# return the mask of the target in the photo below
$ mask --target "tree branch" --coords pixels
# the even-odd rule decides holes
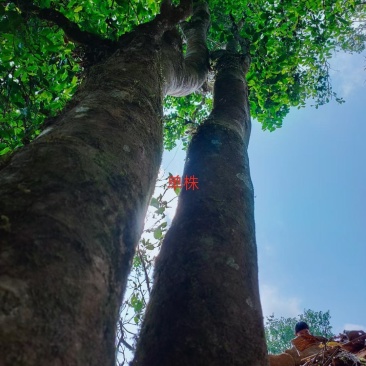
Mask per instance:
[[[179,5],[176,7],[172,6],[171,0],[163,0],[161,5],[160,12],[157,19],[160,15],[165,22],[166,22],[169,27],[174,26],[185,19],[192,14],[193,8],[192,0],[181,0]]]
[[[181,28],[187,40],[187,48],[182,67],[175,68],[175,75],[174,82],[171,83],[166,93],[173,96],[182,96],[187,95],[198,89],[206,80],[209,67],[209,55],[206,42],[207,34],[210,24],[210,15],[207,3],[203,1],[204,2],[195,2],[195,7],[193,15],[189,23],[183,22]]]
[[[76,43],[89,46],[94,48],[103,47],[113,47],[114,42],[108,39],[104,39],[97,35],[86,31],[81,30],[77,24],[71,21],[64,15],[60,12],[54,9],[49,8],[47,9],[42,9],[32,3],[30,3],[26,0],[18,0],[16,3],[19,8],[23,13],[31,15],[36,16],[41,19],[49,21],[60,27],[64,31],[66,36],[72,41]]]
[[[121,321],[119,321],[119,325],[121,330],[121,335],[116,348],[118,350],[121,344],[122,344],[128,349],[133,352],[135,351],[134,347],[132,346],[124,340],[124,334],[123,325]]]
[[[146,283],[149,294],[151,293],[150,283],[149,278],[146,267],[145,262],[140,251],[139,247],[138,246],[137,251],[138,254],[143,267]]]
[[[241,26],[237,26],[239,25],[235,22],[235,19],[231,12],[229,16],[232,24],[232,33],[235,41],[240,45],[241,51],[244,55],[249,55],[250,53],[250,41],[247,39],[240,36],[240,30]]]
[[[192,14],[193,10],[192,0],[181,0],[179,6],[173,6],[170,0],[163,0],[160,9],[160,13],[150,22],[143,24],[139,25],[136,30],[137,30],[141,33],[147,33],[152,35],[157,38],[161,37],[163,33],[175,27],[179,23],[183,21]]]

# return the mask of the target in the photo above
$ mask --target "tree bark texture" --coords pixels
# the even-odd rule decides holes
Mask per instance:
[[[214,96],[214,108],[208,119],[200,126],[189,147],[183,177],[198,177],[198,190],[188,190],[182,189],[175,218],[164,240],[156,265],[153,289],[138,343],[133,366],[250,366],[263,366],[267,364],[264,331],[258,284],[257,254],[255,236],[253,187],[250,176],[247,149],[250,133],[250,118],[245,73],[248,67],[248,59],[225,51],[218,60]]]
[[[100,366],[115,365],[115,326],[119,308],[135,248],[142,231],[144,218],[154,186],[162,155],[162,100],[165,93],[181,94],[190,93],[204,82],[207,72],[207,51],[204,38],[209,23],[207,11],[200,9],[205,20],[194,25],[202,35],[189,51],[202,61],[192,66],[190,59],[184,61],[176,31],[169,30],[159,37],[145,26],[131,34],[127,42],[104,62],[93,67],[65,112],[31,144],[13,155],[0,173],[0,365],[5,366]]]

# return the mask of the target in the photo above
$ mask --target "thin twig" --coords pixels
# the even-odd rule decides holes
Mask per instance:
[[[124,340],[124,335],[123,328],[124,328],[122,323],[120,320],[119,322],[120,327],[121,331],[121,335],[118,344],[116,348],[118,350],[121,344],[122,343],[125,347],[131,351],[134,351],[134,348],[128,343]]]
[[[149,278],[147,272],[146,265],[145,267],[145,262],[141,254],[139,247],[137,249],[138,254],[142,264],[145,276],[145,281],[146,279],[147,288],[150,295],[151,292],[150,287],[150,283]]]
[[[338,347],[336,347],[335,351],[334,351],[323,365],[324,366],[325,366],[329,365],[332,361],[333,357],[338,353],[340,348]]]

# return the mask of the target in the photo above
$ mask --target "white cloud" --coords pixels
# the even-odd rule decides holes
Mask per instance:
[[[365,79],[366,81],[365,64],[365,55],[353,55],[341,52],[338,52],[332,59],[330,63],[331,65],[331,73],[332,81],[334,81],[334,90],[338,92],[338,96],[346,98],[356,90],[356,89],[361,87],[366,88]]]
[[[273,312],[276,317],[293,317],[298,315],[302,312],[300,306],[301,300],[295,297],[286,297],[282,295],[277,287],[273,286],[265,285],[261,285],[260,290],[262,306],[263,314],[265,317],[271,315]]]
[[[362,325],[349,323],[345,323],[343,329],[346,330],[361,330],[366,331],[366,325]]]

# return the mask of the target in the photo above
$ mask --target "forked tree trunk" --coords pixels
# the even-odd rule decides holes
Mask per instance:
[[[17,152],[0,173],[0,366],[114,366],[115,323],[135,247],[142,231],[144,217],[154,186],[162,155],[162,100],[165,93],[183,95],[192,92],[204,82],[207,71],[205,37],[209,21],[207,11],[202,7],[197,16],[203,18],[192,26],[196,29],[195,38],[189,43],[190,54],[184,62],[176,32],[169,31],[162,37],[157,37],[145,27],[132,34],[127,43],[103,63],[93,67],[84,83],[65,112],[31,144]]]
[[[183,178],[195,176],[198,180],[199,190],[186,190],[183,186],[174,220],[164,240],[156,265],[154,286],[142,328],[133,366],[263,366],[267,364],[262,314],[258,286],[257,254],[255,236],[253,187],[250,176],[247,149],[251,126],[245,77],[248,62],[239,56],[226,52],[219,58],[214,93],[214,109],[206,122],[200,126],[189,147]]]

